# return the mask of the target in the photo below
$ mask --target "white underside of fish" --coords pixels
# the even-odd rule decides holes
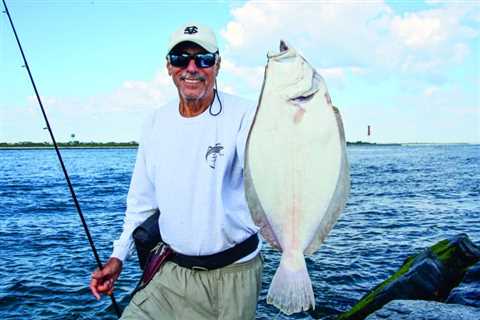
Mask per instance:
[[[282,41],[280,53],[270,54],[265,73],[264,83],[255,119],[250,132],[247,144],[245,176],[246,196],[253,219],[260,228],[263,236],[271,245],[282,251],[280,264],[272,280],[267,297],[267,302],[274,305],[287,314],[315,308],[314,294],[304,259],[304,254],[311,254],[318,249],[337,220],[345,205],[350,188],[350,183],[343,127],[339,112],[331,103],[324,81],[306,61]]]

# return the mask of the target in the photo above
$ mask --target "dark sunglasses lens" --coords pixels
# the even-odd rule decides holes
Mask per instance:
[[[170,60],[170,64],[175,67],[182,67],[182,68],[187,66],[190,60],[190,56],[189,55],[179,54],[170,54],[169,56]]]
[[[215,54],[211,53],[206,53],[204,54],[197,54],[195,58],[195,62],[197,67],[202,68],[207,68],[212,67],[215,63]]]
[[[213,53],[205,53],[197,54],[193,56],[188,54],[184,53],[182,54],[170,54],[169,56],[170,64],[175,67],[183,68],[187,67],[191,59],[194,58],[196,66],[199,68],[207,68],[212,67],[215,63],[216,59],[216,55]]]

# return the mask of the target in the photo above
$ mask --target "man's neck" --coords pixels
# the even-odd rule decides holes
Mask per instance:
[[[214,97],[214,92],[213,92],[207,96],[201,99],[185,99],[182,97],[180,97],[179,111],[182,116],[188,118],[197,116],[203,113],[210,105],[213,101]]]

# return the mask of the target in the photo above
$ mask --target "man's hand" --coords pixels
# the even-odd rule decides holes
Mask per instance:
[[[107,262],[104,266],[102,270],[96,269],[92,274],[90,285],[90,289],[92,293],[98,301],[100,298],[100,294],[104,294],[111,295],[113,291],[115,281],[117,280],[122,270],[123,263],[120,259],[112,257]]]

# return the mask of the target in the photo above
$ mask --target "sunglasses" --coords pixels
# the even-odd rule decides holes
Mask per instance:
[[[207,68],[211,67],[216,63],[217,53],[199,53],[192,55],[185,53],[171,53],[167,55],[167,60],[172,66],[176,67],[183,68],[187,67],[191,59],[194,59],[195,65],[199,68]]]

